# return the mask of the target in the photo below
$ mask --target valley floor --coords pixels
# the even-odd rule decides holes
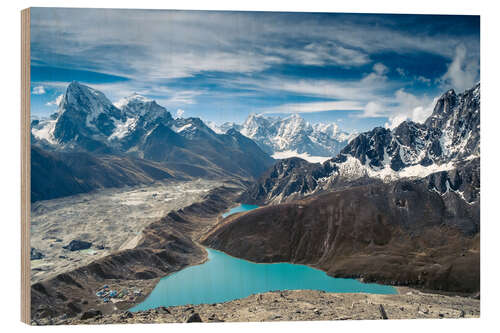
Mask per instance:
[[[212,189],[220,185],[220,181],[199,180],[178,182],[173,181],[161,182],[146,186],[128,187],[117,189],[106,189],[91,193],[72,196],[58,199],[36,202],[32,205],[31,220],[31,247],[35,248],[45,256],[41,259],[31,261],[31,281],[35,283],[87,264],[116,251],[135,248],[144,227],[166,215],[170,211],[179,209],[200,201],[202,197]],[[62,248],[75,239],[91,242],[93,246],[88,250],[70,251]]]
[[[453,296],[423,293],[419,291],[407,288],[400,288],[400,295],[353,294],[327,293],[319,291],[304,290],[278,291],[254,295],[245,298],[224,303],[165,307],[135,313],[121,312],[103,316],[98,314],[91,318],[84,320],[76,318],[53,324],[105,324],[128,323],[166,323],[200,321],[207,322],[238,322],[340,320],[383,319],[383,313],[389,319],[476,318],[480,316],[480,301],[469,297]]]

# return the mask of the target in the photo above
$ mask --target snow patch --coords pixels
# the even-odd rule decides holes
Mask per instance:
[[[217,134],[225,134],[226,132],[214,122],[212,121],[205,121],[205,124],[213,131]]]
[[[31,131],[34,137],[40,140],[45,140],[52,144],[56,144],[56,142],[53,136],[53,132],[56,124],[56,120],[45,120],[47,121],[40,122],[40,124],[32,129]]]
[[[129,118],[124,122],[115,122],[115,129],[113,133],[108,137],[108,140],[121,139],[125,137],[130,131],[134,126],[137,120],[136,118]]]
[[[174,125],[172,126],[172,130],[177,133],[179,133],[187,129],[193,125],[190,123],[187,124],[180,127],[178,127]]]
[[[297,151],[287,150],[286,151],[276,152],[271,156],[275,159],[284,159],[292,157],[298,157],[303,159],[311,163],[322,163],[332,158],[330,157],[316,156],[312,156],[307,153],[298,153]]]
[[[374,169],[367,165],[363,165],[358,159],[348,154],[346,162],[338,164],[337,165],[339,169],[339,175],[348,179],[353,180],[366,176],[374,178],[378,178],[386,182],[402,178],[411,178],[416,177],[423,178],[433,173],[452,170],[455,167],[453,162],[437,165],[436,163],[429,166],[415,165],[408,166],[400,171],[395,171],[391,168],[387,157],[385,157],[382,168]]]

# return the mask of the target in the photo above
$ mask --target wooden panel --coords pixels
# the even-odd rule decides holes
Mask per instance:
[[[25,323],[30,324],[30,257],[30,8],[21,11],[21,100],[21,200],[21,320]]]

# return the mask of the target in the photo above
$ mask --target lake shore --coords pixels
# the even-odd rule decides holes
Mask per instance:
[[[451,318],[478,318],[480,314],[480,301],[469,297],[451,296],[424,293],[410,288],[406,288],[405,294],[389,295],[366,294],[360,293],[329,293],[318,291],[305,290],[277,291],[253,295],[245,298],[223,303],[164,307],[133,313],[127,311],[106,315],[99,314],[84,320],[76,318],[55,324],[106,324],[129,323],[173,323],[197,321],[208,322],[239,322],[288,321],[384,319],[384,315],[389,319],[428,319]]]

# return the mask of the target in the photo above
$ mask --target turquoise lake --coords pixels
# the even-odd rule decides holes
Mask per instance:
[[[240,204],[240,205],[231,209],[227,212],[221,215],[224,217],[224,218],[235,213],[247,211],[255,209],[259,207],[260,206],[255,205],[245,204]]]
[[[329,292],[350,293],[362,293],[393,294],[398,293],[394,287],[376,284],[366,284],[353,279],[332,278],[322,271],[307,266],[286,263],[264,264],[259,264],[232,257],[222,252],[207,248],[208,256],[208,261],[203,264],[189,267],[161,279],[150,295],[141,303],[129,310],[138,311],[164,306],[170,306],[192,304],[207,304],[223,302],[246,297],[253,294],[277,290],[289,290],[298,289],[321,290]]]
[[[390,286],[375,284],[366,284],[353,279],[332,278],[322,271],[307,266],[287,263],[259,264],[230,256],[222,252],[207,248],[208,256],[208,261],[203,264],[186,268],[161,279],[148,297],[141,303],[130,309],[130,311],[139,311],[164,306],[171,306],[191,304],[207,304],[223,302],[246,297],[253,294],[277,290],[292,290],[297,289],[320,290],[329,292],[352,293],[397,294],[396,288]],[[226,212],[223,217],[239,212],[247,211],[260,207],[255,205],[242,204]]]

